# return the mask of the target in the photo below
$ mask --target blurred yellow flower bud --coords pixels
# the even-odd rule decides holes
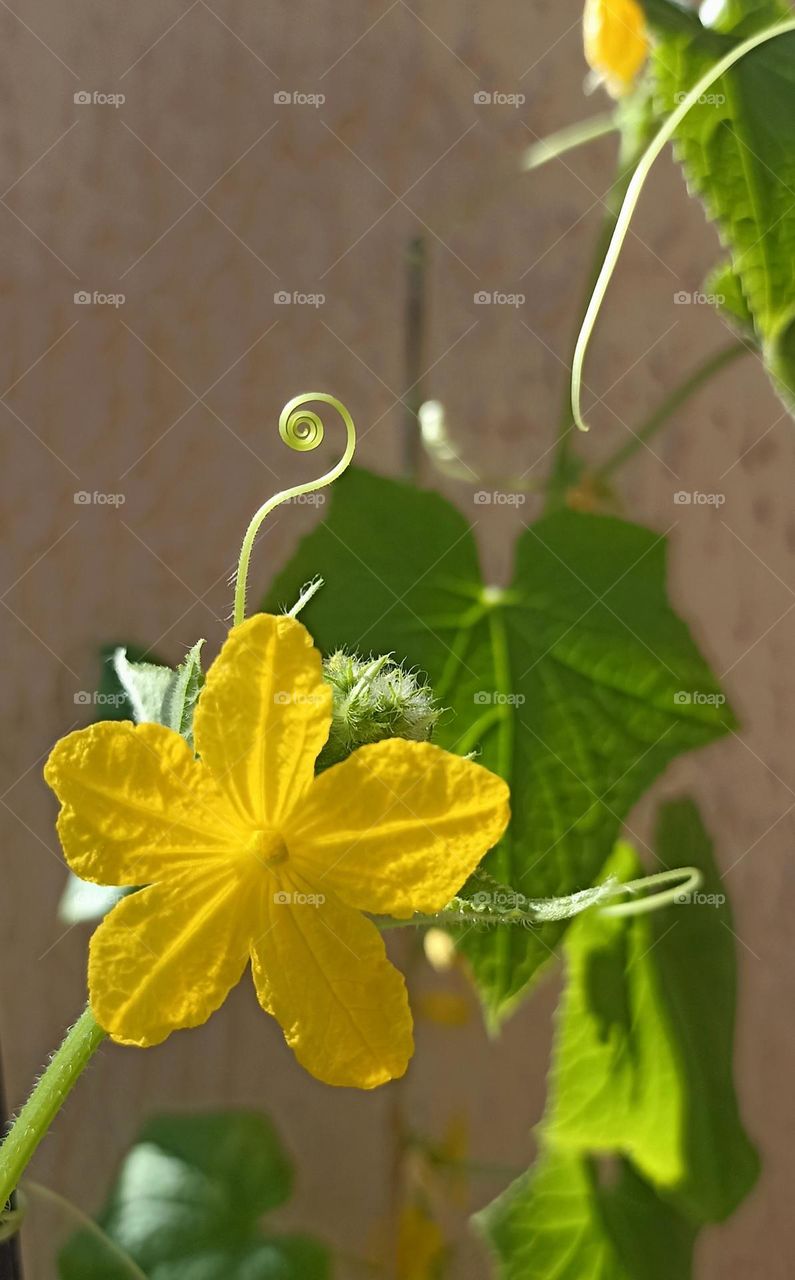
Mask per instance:
[[[647,58],[649,41],[643,10],[637,0],[585,0],[583,23],[584,52],[587,62],[611,95],[618,98],[630,91]]]
[[[431,928],[424,934],[423,945],[426,959],[436,972],[445,972],[452,968],[456,955],[455,941],[445,930],[438,928]]]

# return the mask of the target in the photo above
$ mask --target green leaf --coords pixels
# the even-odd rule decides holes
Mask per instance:
[[[113,668],[121,686],[129,701],[135,723],[161,723],[161,716],[165,695],[174,674],[169,667],[146,662],[131,662],[127,659],[125,647],[118,647],[113,656]]]
[[[694,1232],[691,1226],[657,1196],[625,1161],[615,1170],[600,1170],[589,1160],[549,1150],[535,1166],[474,1219],[478,1228],[486,1236],[496,1255],[500,1280],[586,1280],[690,1280]]]
[[[114,670],[121,686],[129,700],[136,723],[159,723],[179,733],[192,743],[192,724],[194,708],[200,690],[202,677],[200,657],[203,641],[199,641],[192,647],[182,664],[175,671],[168,667],[147,662],[130,662],[123,647],[116,648],[113,658]]]
[[[204,641],[200,640],[190,649],[183,662],[177,669],[165,693],[162,710],[163,722],[186,738],[189,743],[193,746],[193,716],[203,680],[200,656]]]
[[[756,343],[756,335],[753,318],[744,295],[741,283],[729,260],[719,264],[708,275],[704,285],[704,293],[716,299],[716,304],[738,333],[752,342]]]
[[[692,108],[676,133],[675,149],[691,189],[700,196],[729,251],[770,372],[789,406],[795,394],[795,172],[795,33],[773,39],[745,57],[711,87],[704,100]],[[792,15],[784,0],[743,0],[720,8],[720,31],[706,29],[696,21],[679,33],[670,31],[658,3],[650,16],[661,37],[655,49],[654,64],[658,109],[667,116],[679,96],[693,85],[705,71],[742,39]]]
[[[661,806],[654,842],[661,859],[670,865],[691,864],[700,867],[704,879],[696,900],[650,916],[654,943],[654,958],[672,1032],[680,1048],[685,1076],[684,1109],[685,1176],[676,1192],[689,1211],[709,1221],[727,1217],[756,1182],[760,1161],[742,1126],[734,1088],[733,1065],[736,1001],[736,940],[732,910],[713,855],[712,844],[695,805],[686,799]]]
[[[153,1280],[328,1280],[328,1258],[325,1249],[306,1237],[263,1237],[257,1225],[262,1214],[282,1204],[290,1195],[293,1173],[269,1120],[257,1113],[242,1110],[194,1116],[176,1115],[157,1118],[146,1126],[123,1163],[110,1198],[98,1220],[103,1232]],[[68,1241],[59,1258],[60,1280],[127,1280],[128,1272],[100,1240],[82,1231]]]
[[[94,701],[97,709],[96,720],[133,720],[133,709],[128,696],[121,684],[115,671],[113,661],[114,655],[120,646],[115,643],[101,647],[101,665],[100,678]],[[130,644],[125,650],[131,662],[144,661],[145,649]]]
[[[327,1280],[330,1274],[328,1260],[324,1251],[311,1239],[295,1236],[282,1236],[278,1240],[261,1242],[208,1253],[182,1261],[159,1264],[152,1273],[152,1280]]]
[[[651,531],[616,519],[561,512],[527,529],[519,543],[513,584],[503,591],[483,586],[472,528],[440,495],[352,469],[335,488],[330,515],[304,542],[270,590],[266,608],[294,599],[302,583],[319,572],[328,586],[307,605],[303,618],[324,653],[337,648],[391,654],[426,673],[441,705],[447,707],[434,737],[441,745],[461,753],[478,750],[480,762],[502,774],[511,784],[513,818],[507,838],[483,865],[496,880],[529,897],[560,897],[593,885],[631,807],[673,757],[720,736],[733,722],[717,684],[665,596],[665,540]],[[507,1012],[548,957],[564,926],[554,923],[535,930],[468,931],[463,942],[493,1020]]]
[[[639,917],[630,922],[595,912],[584,916],[569,929],[565,943],[567,986],[559,1012],[556,1048],[551,1071],[548,1109],[541,1126],[546,1144],[572,1154],[619,1152],[631,1157],[645,1177],[668,1187],[683,1177],[681,1132],[682,1087],[675,1047],[670,1038],[652,954],[648,954],[653,941],[647,917]],[[632,848],[620,844],[608,863],[608,871],[624,880],[639,875],[642,868]]]
[[[755,1182],[759,1164],[739,1119],[732,1077],[735,986],[735,960],[730,911],[712,855],[711,844],[692,802],[681,801],[662,808],[656,841],[658,856],[665,865],[694,865],[703,872],[703,885],[693,899],[647,915],[620,918],[594,912],[581,916],[568,931],[565,944],[567,984],[559,1015],[547,1110],[541,1128],[545,1144],[571,1156],[595,1153],[625,1154],[648,1181],[674,1199],[693,1221],[718,1220],[729,1215]],[[608,864],[608,871],[622,879],[638,874],[638,857],[628,845],[619,844]]]

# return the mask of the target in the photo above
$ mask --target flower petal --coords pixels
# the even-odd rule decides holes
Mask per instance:
[[[381,935],[372,923],[328,893],[321,905],[295,900],[295,895],[311,895],[311,889],[300,877],[280,877],[281,892],[269,892],[265,910],[269,923],[252,947],[252,968],[260,1004],[280,1022],[287,1041],[306,1070],[327,1084],[371,1089],[403,1074],[413,1051],[412,1021],[403,977],[387,959]],[[279,900],[289,895],[291,902]]]
[[[260,614],[232,629],[209,673],[194,716],[194,738],[199,755],[231,798],[242,818],[257,827],[276,827],[287,806],[301,795],[311,782],[315,760],[327,738],[331,721],[331,691],[323,680],[321,658],[305,628],[293,618]]]
[[[391,739],[357,749],[347,760],[318,776],[305,800],[290,816],[282,831],[290,854],[304,876],[322,891],[326,885],[350,905],[366,911],[402,916],[438,911],[452,898],[485,854],[501,838],[509,818],[509,789],[504,781],[486,769],[430,744]]]
[[[44,769],[44,777],[62,804],[57,828],[68,864],[80,878],[103,884],[134,885],[163,880],[205,860],[227,856],[242,845],[236,815],[206,769],[196,761],[188,744],[176,733],[160,725],[101,722],[70,734],[55,745]]]
[[[97,1022],[116,1042],[144,1047],[161,1043],[173,1030],[201,1025],[219,1007],[245,971],[251,938],[261,926],[252,913],[251,876],[227,865],[203,870],[201,874],[187,874],[166,884],[152,886],[122,900],[93,934],[90,946],[89,973],[90,1004]]]

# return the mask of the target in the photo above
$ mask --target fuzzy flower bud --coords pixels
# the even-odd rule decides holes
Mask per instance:
[[[323,661],[324,677],[331,687],[333,696],[332,724],[328,740],[318,760],[319,770],[338,763],[360,746],[393,737],[423,742],[429,739],[440,714],[430,687],[422,683],[414,672],[407,671],[388,655],[364,660],[339,649]]]

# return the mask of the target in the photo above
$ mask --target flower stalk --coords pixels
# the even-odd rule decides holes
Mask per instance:
[[[0,1146],[0,1208],[6,1204],[17,1187],[24,1171],[85,1067],[107,1034],[98,1026],[88,1006],[73,1027],[68,1031],[62,1044],[53,1056]]]

